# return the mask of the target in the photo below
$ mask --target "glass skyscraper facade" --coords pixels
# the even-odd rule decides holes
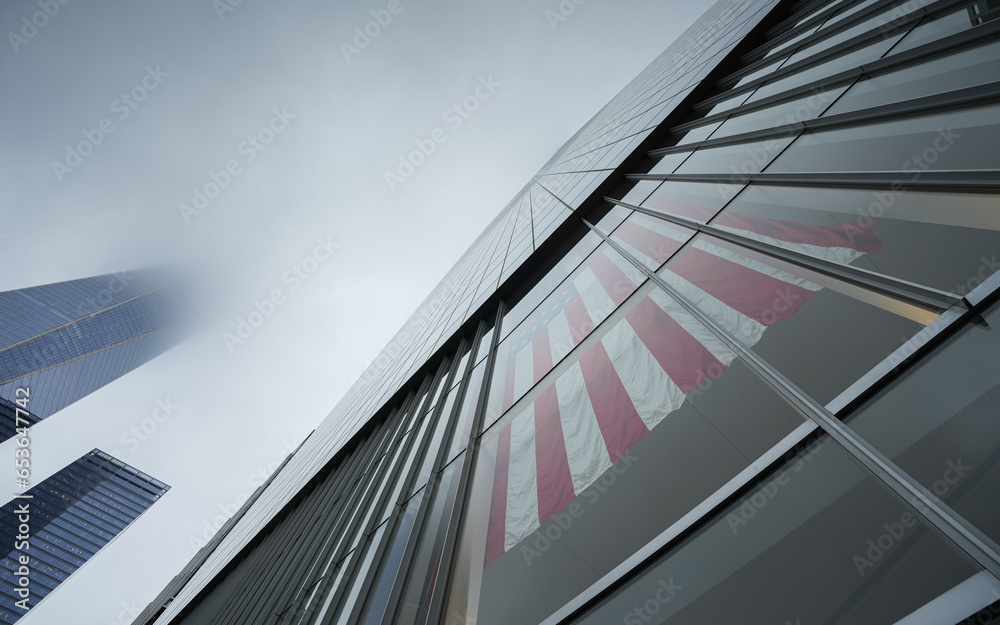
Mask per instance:
[[[165,269],[143,269],[15,290],[0,293],[0,407],[0,441],[14,436],[16,420],[15,403],[18,388],[30,388],[32,397],[30,415],[21,414],[21,422],[36,423],[118,378],[177,344],[181,337],[176,278]]]
[[[358,382],[216,546],[146,609],[138,624],[590,624],[983,623],[1000,618],[1000,341],[997,337],[1000,233],[1000,28],[995,3],[943,0],[721,0],[562,147],[495,219]]]
[[[6,550],[0,566],[4,587],[0,595],[0,623],[12,624],[28,612],[16,603],[27,598],[27,607],[33,608],[126,528],[169,490],[168,486],[101,451],[95,449],[0,508],[0,530]],[[19,583],[18,570],[26,566],[28,583]],[[31,595],[24,598],[15,591],[26,587]]]

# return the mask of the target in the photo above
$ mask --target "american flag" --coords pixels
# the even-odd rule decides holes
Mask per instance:
[[[737,355],[661,290],[652,288],[627,314],[519,412],[508,419],[498,433],[496,460],[486,542],[485,565],[492,563],[567,506],[665,418],[682,405],[688,393],[709,377],[717,377]],[[739,254],[723,241],[700,236],[659,272],[664,279],[748,346],[760,340],[766,328],[795,314],[822,287],[806,279]],[[502,410],[507,410],[639,287],[619,265],[625,261],[603,246],[513,335],[504,372]],[[740,215],[720,219],[718,226],[761,240],[844,263],[880,248],[881,244],[870,232],[859,238],[844,226],[819,226]],[[638,258],[655,267],[666,261],[689,240],[693,232],[637,213],[614,232],[615,239]]]

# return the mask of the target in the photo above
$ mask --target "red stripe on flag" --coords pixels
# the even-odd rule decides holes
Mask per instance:
[[[505,553],[506,513],[506,507],[508,487],[511,439],[511,428],[509,424],[499,433],[496,463],[492,494],[492,502],[488,527],[485,560],[484,566],[488,566]]]
[[[663,263],[682,247],[683,243],[637,224],[626,221],[614,232],[616,236],[658,263]]]
[[[637,412],[628,393],[618,375],[603,344],[599,342],[579,360],[590,400],[594,409],[611,461],[615,462],[633,446],[644,438],[650,432]]]
[[[876,253],[882,251],[883,244],[869,227],[862,227],[854,223],[817,226],[794,221],[768,219],[760,216],[735,213],[725,213],[712,225],[720,225],[751,232],[792,243],[806,244],[822,247],[840,247],[853,249],[867,253]]]
[[[694,247],[688,247],[668,265],[671,270],[732,308],[766,326],[772,325],[778,321],[791,317],[816,293]]]
[[[711,378],[710,371],[716,376],[727,368],[703,345],[650,298],[646,298],[625,316],[627,320],[668,376],[685,394],[697,387],[702,380]]]
[[[572,480],[561,422],[556,387],[552,384],[534,402],[535,413],[536,443],[535,447],[539,521],[543,524],[572,502],[576,497]]]
[[[616,306],[621,305],[638,286],[603,252],[598,252],[595,256],[590,268]]]

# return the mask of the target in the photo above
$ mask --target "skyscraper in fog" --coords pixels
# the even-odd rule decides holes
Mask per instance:
[[[170,272],[162,269],[145,269],[80,279],[4,292],[0,295],[0,441],[13,436],[15,421],[15,401],[18,387],[31,390],[30,423],[40,421],[134,369],[178,343],[180,339],[178,286]]]
[[[210,552],[202,554],[136,621],[158,625],[453,624],[949,624],[997,619],[1000,594],[1000,260],[1000,27],[991,2],[939,0],[721,0],[566,143],[505,207],[324,422]]]

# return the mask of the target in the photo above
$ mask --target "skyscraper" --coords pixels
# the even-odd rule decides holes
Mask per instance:
[[[18,388],[31,388],[32,396],[30,415],[21,419],[36,423],[107,384],[175,345],[181,337],[177,324],[180,320],[175,279],[164,269],[143,269],[27,288],[0,293],[0,406],[0,440],[6,440],[14,434],[15,417],[13,404]]]
[[[125,529],[169,490],[169,486],[96,449],[6,504],[0,511],[0,527],[5,553],[0,566],[4,587],[0,595],[0,623],[14,624]]]
[[[985,3],[947,0],[721,0],[571,138],[494,220],[343,400],[201,564],[152,603],[136,623],[163,625],[380,623],[387,624],[906,623],[988,622],[1000,615],[1000,343],[997,335],[1000,162],[1000,29]]]

